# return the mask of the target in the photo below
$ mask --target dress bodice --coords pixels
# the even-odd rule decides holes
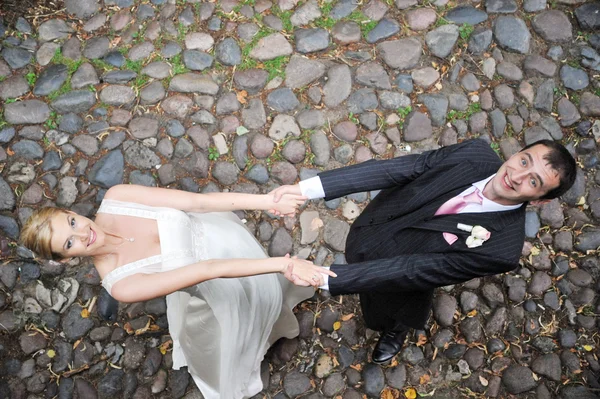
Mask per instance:
[[[201,238],[198,225],[193,222],[187,213],[175,209],[151,207],[139,204],[112,200],[104,200],[97,213],[107,213],[156,220],[160,242],[160,254],[142,259],[117,267],[105,276],[102,283],[109,293],[116,282],[130,275],[138,273],[153,273],[170,270],[191,263],[196,259],[201,259],[203,246],[198,242]]]

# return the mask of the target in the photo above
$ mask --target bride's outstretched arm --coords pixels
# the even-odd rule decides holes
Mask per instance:
[[[291,268],[294,274],[300,281],[292,281],[298,285],[309,285],[318,286],[323,284],[323,273],[336,278],[336,274],[327,269],[315,265],[309,261],[284,257],[276,257],[272,258],[252,259],[216,259],[199,262],[170,271],[151,274],[135,274],[124,278],[113,285],[111,295],[116,299],[123,302],[138,302],[166,295],[181,289],[215,278],[231,278],[270,273],[283,273]],[[292,273],[285,273],[286,277]]]
[[[273,194],[220,193],[210,193],[204,194],[192,193],[180,190],[122,184],[114,186],[107,191],[105,198],[157,207],[168,207],[190,212],[212,212],[242,210],[274,210],[283,215],[293,214],[296,208],[304,203],[306,198],[299,195],[286,195],[279,201],[275,203]]]

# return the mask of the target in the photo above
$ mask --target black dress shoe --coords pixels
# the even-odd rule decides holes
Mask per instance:
[[[372,353],[372,361],[379,364],[384,363],[392,359],[402,348],[409,330],[404,331],[396,332],[391,332],[391,331],[382,333]]]

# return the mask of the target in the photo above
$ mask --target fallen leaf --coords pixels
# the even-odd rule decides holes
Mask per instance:
[[[417,396],[416,391],[414,388],[407,388],[404,393],[407,399],[416,399]]]
[[[318,230],[321,226],[322,228],[324,224],[321,218],[316,217],[318,218],[314,218],[311,222],[311,227],[310,225],[312,231]]]
[[[159,351],[164,355],[166,354],[169,348],[172,343],[172,340],[167,340],[169,341],[166,341],[159,346]]]
[[[340,329],[341,327],[341,323],[340,321],[336,321],[335,323],[334,321],[333,327],[334,331],[336,331]]]
[[[482,386],[487,387],[488,385],[488,380],[483,377],[484,376],[479,376],[479,380]]]
[[[238,126],[236,129],[236,132],[238,136],[241,136],[249,132],[249,131],[246,127],[242,126]]]
[[[425,374],[421,376],[419,380],[419,384],[422,385],[426,384],[430,382],[430,376],[427,374]]]
[[[6,148],[6,153],[10,156],[14,155],[14,151],[12,151],[9,147],[7,150]]]
[[[478,310],[474,309],[468,313],[467,316],[469,317],[473,317],[477,315],[477,311]]]
[[[355,370],[360,372],[362,370],[362,366],[361,364],[357,364],[355,365],[350,365],[351,368],[355,369]]]
[[[396,399],[400,398],[400,394],[399,391],[388,387],[381,392],[381,394],[380,398],[383,399]]]
[[[341,319],[343,320],[341,321],[347,321],[353,318],[354,317],[354,313],[350,313],[352,314],[343,315]]]
[[[416,346],[423,346],[427,341],[427,337],[423,334],[419,334],[417,340]]]
[[[247,102],[246,98],[248,94],[247,91],[243,90],[239,92],[237,92],[237,100],[242,104],[246,104]]]
[[[46,354],[50,359],[54,358],[56,355],[55,351],[51,349],[47,351]]]
[[[587,352],[588,350],[588,352],[593,350],[593,346],[589,345],[583,345],[583,347]]]
[[[338,361],[336,356],[331,356],[334,367],[340,366],[339,365],[339,361]]]
[[[534,256],[538,256],[540,253],[540,249],[534,246],[533,248],[532,246],[530,253]]]
[[[81,310],[81,314],[80,312],[82,318],[88,318],[89,316],[89,312],[87,308],[85,308]]]

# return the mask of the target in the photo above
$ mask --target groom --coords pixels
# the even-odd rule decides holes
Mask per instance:
[[[275,197],[291,192],[328,200],[358,192],[382,190],[370,203],[352,225],[346,241],[346,257],[348,265],[333,264],[330,268],[339,276],[328,281],[331,295],[359,293],[364,318],[368,327],[382,332],[372,355],[373,362],[385,363],[400,351],[409,329],[422,329],[427,321],[432,302],[434,288],[464,282],[477,277],[506,272],[517,267],[524,241],[525,210],[528,201],[555,198],[565,193],[573,184],[576,173],[576,164],[569,152],[561,145],[549,140],[540,141],[526,147],[503,163],[486,142],[477,139],[419,154],[413,154],[386,160],[370,161],[321,173],[294,186],[283,186],[275,190]]]

